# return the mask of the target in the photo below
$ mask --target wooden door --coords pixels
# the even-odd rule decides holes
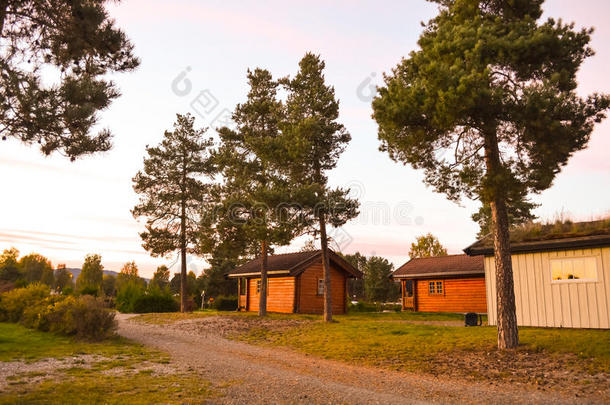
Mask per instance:
[[[415,311],[417,310],[416,305],[416,298],[415,280],[403,280],[402,285],[402,293],[403,301],[402,305],[404,310],[410,310]]]

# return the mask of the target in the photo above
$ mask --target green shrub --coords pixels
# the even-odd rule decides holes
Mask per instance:
[[[77,298],[72,296],[66,297],[49,308],[47,312],[41,315],[45,318],[50,331],[68,335],[74,335],[80,338],[84,338],[94,340],[100,340],[108,337],[114,335],[117,325],[115,318],[115,314],[107,309],[101,299],[88,295],[84,295]]]
[[[38,283],[34,283],[24,288],[19,288],[3,293],[0,299],[0,321],[19,322],[21,319],[25,309],[39,304],[39,303],[50,295],[50,290],[48,286]]]
[[[83,295],[98,296],[99,290],[100,289],[96,286],[87,285],[89,286],[84,286],[84,287],[80,289],[80,294]]]
[[[134,307],[137,300],[141,297],[145,295],[145,291],[143,286],[137,283],[132,281],[128,281],[119,288],[115,301],[117,310],[123,313],[134,313]]]
[[[114,334],[117,325],[113,313],[108,310],[101,299],[87,295],[78,297],[59,295],[50,295],[49,287],[39,284],[32,284],[27,287],[13,290],[0,295],[0,321],[21,322],[24,326],[44,331],[49,331],[69,335],[74,335],[80,338],[94,339],[98,340]]]
[[[237,310],[238,302],[237,297],[233,296],[218,296],[211,305],[212,308],[221,311],[233,311]]]
[[[147,294],[137,298],[133,307],[133,312],[138,313],[145,313],[168,312],[175,312],[179,309],[179,305],[171,295],[151,295]]]

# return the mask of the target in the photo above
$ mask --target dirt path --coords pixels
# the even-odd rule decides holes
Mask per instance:
[[[528,386],[469,382],[402,373],[373,368],[351,366],[343,363],[316,358],[285,349],[259,347],[225,339],[213,333],[203,332],[196,328],[181,328],[180,324],[156,325],[138,323],[128,320],[129,316],[119,315],[119,333],[124,337],[167,351],[179,366],[196,370],[206,379],[221,389],[222,397],[214,399],[214,403],[244,404],[263,403],[398,404],[427,403],[497,403],[501,404],[540,403],[566,404],[579,403],[595,403],[589,399],[562,396],[557,393],[538,391]],[[192,322],[206,322],[203,318]]]

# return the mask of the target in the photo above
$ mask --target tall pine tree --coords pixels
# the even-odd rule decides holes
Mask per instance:
[[[219,130],[221,144],[217,157],[219,166],[223,168],[224,183],[220,192],[222,209],[215,211],[224,215],[219,216],[216,226],[217,231],[233,231],[233,239],[228,239],[245,250],[252,241],[260,245],[261,269],[261,280],[259,310],[259,315],[264,316],[267,311],[267,259],[271,245],[287,245],[299,231],[299,224],[290,213],[290,205],[285,205],[286,210],[282,209],[284,203],[291,201],[290,185],[282,167],[280,127],[284,107],[277,97],[278,84],[267,70],[257,69],[248,72],[249,90],[246,102],[237,106],[233,115],[237,128],[233,130],[225,127]]]
[[[554,178],[574,152],[585,147],[595,124],[602,120],[609,105],[608,97],[595,94],[583,99],[576,94],[576,73],[583,60],[594,53],[589,46],[591,29],[575,30],[573,25],[550,19],[540,22],[542,0],[437,0],[440,15],[428,22],[418,42],[419,49],[410,53],[386,78],[385,86],[379,89],[379,96],[373,101],[374,117],[378,124],[382,147],[393,159],[423,170],[427,183],[453,200],[465,197],[478,199],[490,208],[494,243],[497,293],[498,345],[500,349],[517,347],[518,339],[509,234],[509,209],[530,193],[537,193],[550,187]]]
[[[202,213],[202,202],[209,192],[210,186],[204,179],[214,176],[215,169],[208,150],[213,144],[212,138],[204,138],[205,130],[194,128],[194,118],[190,114],[184,115],[177,114],[177,120],[172,131],[165,131],[163,139],[159,146],[146,148],[147,156],[144,160],[144,169],[133,178],[135,192],[140,194],[140,201],[131,212],[136,217],[146,217],[146,231],[140,234],[143,241],[143,247],[154,256],[163,256],[178,251],[181,258],[180,288],[181,296],[181,312],[186,310],[187,292],[186,288],[187,280],[186,264],[187,253],[198,253],[199,229]]]
[[[335,167],[339,157],[351,139],[350,135],[342,124],[337,121],[339,116],[339,103],[335,98],[334,88],[326,84],[323,72],[325,64],[317,55],[308,52],[299,63],[299,71],[294,77],[281,80],[288,92],[285,117],[283,124],[283,138],[286,159],[285,166],[289,171],[290,181],[295,190],[295,200],[302,204],[302,224],[319,234],[321,247],[324,278],[324,321],[332,321],[331,289],[328,244],[327,223],[337,227],[358,215],[358,202],[348,198],[348,190],[329,188],[327,172]]]

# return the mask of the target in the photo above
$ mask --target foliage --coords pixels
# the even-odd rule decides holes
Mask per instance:
[[[532,221],[537,218],[531,211],[540,205],[526,200],[525,198],[517,199],[507,195],[507,211],[509,224],[512,228]],[[479,224],[480,228],[477,237],[481,238],[492,233],[492,216],[490,204],[483,204],[477,213],[472,214],[472,219]]]
[[[102,287],[103,277],[103,266],[101,263],[101,256],[97,254],[88,254],[86,257],[80,273],[76,281],[76,288],[79,293],[84,294],[97,295],[100,291]]]
[[[114,25],[105,8],[105,0],[59,2],[7,0],[0,2],[0,43],[2,51],[0,59],[0,133],[4,140],[8,137],[16,138],[27,144],[39,143],[41,150],[45,155],[58,151],[73,159],[82,155],[110,149],[111,132],[106,129],[96,134],[90,134],[98,122],[98,112],[109,107],[111,101],[120,95],[114,83],[105,77],[109,73],[130,71],[138,67],[139,61],[132,53],[133,47],[123,32]],[[47,84],[49,75],[58,79]]]
[[[178,114],[173,131],[165,131],[163,139],[158,146],[146,148],[143,171],[139,171],[133,179],[134,191],[140,195],[140,200],[132,211],[133,217],[146,217],[146,231],[139,234],[143,241],[143,247],[154,256],[163,256],[179,250],[181,256],[181,272],[182,282],[186,283],[186,253],[197,253],[199,247],[202,204],[209,194],[210,186],[201,180],[205,177],[212,178],[216,170],[209,155],[209,149],[213,143],[211,138],[204,138],[205,130],[194,128],[194,117],[189,114],[185,115]],[[183,311],[187,297],[182,293],[181,307]]]
[[[420,236],[416,238],[416,242],[411,244],[411,247],[409,252],[409,256],[411,259],[416,258],[432,257],[443,256],[447,256],[447,251],[436,237],[430,233],[426,234],[427,235]]]
[[[371,302],[359,301],[354,304],[349,302],[348,309],[348,313],[358,313],[377,312],[390,311],[399,312],[402,310],[402,306],[398,304],[387,303],[377,302]]]
[[[145,288],[141,284],[134,280],[129,280],[122,284],[117,291],[116,301],[116,308],[119,312],[126,313],[133,313],[136,302],[139,298],[145,294]]]
[[[3,293],[0,297],[0,321],[19,322],[23,315],[25,309],[29,307],[34,306],[49,296],[50,292],[49,287],[45,285],[37,283],[34,283],[24,288],[19,288]]]
[[[155,285],[151,285],[144,294],[137,297],[133,304],[133,313],[175,312],[179,310],[179,305],[176,301],[171,292],[167,287],[162,289]]]
[[[113,275],[109,274],[104,274],[103,276],[102,285],[102,289],[105,296],[112,297],[116,295],[117,287],[116,289],[117,279],[118,278]]]
[[[24,288],[15,289],[0,296],[0,320],[20,323],[27,327],[44,331],[49,331],[67,335],[74,335],[80,338],[93,339],[99,340],[113,335],[116,327],[113,314],[104,306],[103,301],[85,294],[79,297],[69,296],[49,295],[50,291],[48,286],[34,283]]]
[[[167,266],[161,264],[156,270],[150,282],[150,285],[155,285],[162,289],[169,287],[170,272]]]
[[[332,321],[331,290],[330,273],[328,259],[328,239],[326,226],[339,227],[358,215],[359,202],[349,197],[349,190],[338,188],[331,189],[328,185],[328,172],[336,167],[339,157],[351,140],[351,136],[343,125],[339,121],[339,103],[336,99],[334,88],[326,84],[323,72],[326,65],[317,54],[306,53],[299,63],[299,70],[294,77],[280,80],[288,93],[285,105],[285,119],[282,126],[283,134],[282,139],[285,170],[288,170],[289,180],[296,196],[295,201],[299,206],[299,216],[304,230],[320,237],[324,271],[324,317],[326,321]]]
[[[64,268],[56,269],[55,276],[55,281],[54,288],[62,292],[66,292],[68,288],[74,290],[74,283],[72,279],[73,277],[71,272]]]
[[[122,286],[128,283],[133,283],[138,284],[142,286],[142,288],[146,288],[146,281],[139,277],[137,265],[132,261],[124,264],[120,272],[117,276],[116,281],[116,291],[121,290]]]
[[[220,311],[237,311],[238,300],[236,296],[222,296],[222,295],[215,298],[210,308]]]
[[[203,271],[202,275],[198,279],[198,284],[200,288],[199,295],[201,291],[206,291],[206,297],[212,297],[217,298],[221,296],[233,296],[237,294],[237,283],[235,279],[230,279],[224,276],[235,266],[225,261],[224,266],[222,264],[218,265],[212,261],[212,267]]]
[[[376,302],[395,301],[398,295],[398,287],[396,283],[392,281],[390,277],[393,270],[393,266],[387,259],[377,256],[373,256],[368,259],[364,268],[364,286],[367,299]]]
[[[22,277],[18,262],[19,252],[16,248],[11,248],[3,251],[3,252],[0,256],[0,280],[7,282],[15,282]]]
[[[363,273],[363,279],[357,279],[353,278],[348,280],[348,297],[350,300],[353,299],[362,300],[366,299],[364,285],[364,280],[365,274],[364,274],[367,258],[363,255],[358,252],[352,254],[341,255],[347,261],[353,266]]]
[[[52,275],[52,266],[50,261],[46,258],[39,254],[34,253],[24,256],[19,260],[19,264],[22,273],[25,278],[28,282],[37,282],[41,281],[43,277],[43,273],[47,273],[50,271]],[[45,284],[52,286],[52,284],[46,283]]]

